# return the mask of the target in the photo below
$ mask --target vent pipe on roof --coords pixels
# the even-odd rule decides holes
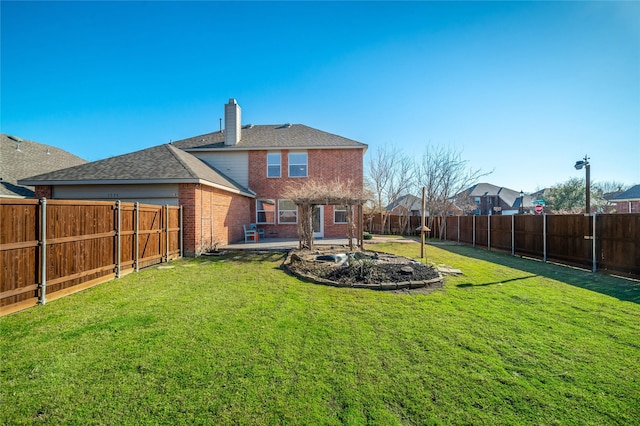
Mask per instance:
[[[226,146],[234,146],[241,140],[241,109],[235,99],[231,98],[225,106],[225,129],[224,142]]]

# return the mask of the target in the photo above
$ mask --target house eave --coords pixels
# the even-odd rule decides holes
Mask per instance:
[[[202,179],[192,179],[184,178],[182,179],[148,179],[126,180],[113,179],[107,180],[67,180],[49,181],[23,180],[19,181],[21,185],[39,186],[82,185],[129,185],[168,184],[183,184],[187,183],[200,184],[212,187],[218,189],[252,198],[255,198],[256,194],[252,191],[249,192],[219,184]]]
[[[342,150],[349,149],[362,149],[366,151],[367,145],[361,146],[293,146],[279,147],[275,146],[267,147],[230,147],[212,148],[208,147],[196,148],[180,148],[186,152],[222,152],[220,151],[229,152],[254,151],[264,151],[287,150],[319,150],[338,149]]]

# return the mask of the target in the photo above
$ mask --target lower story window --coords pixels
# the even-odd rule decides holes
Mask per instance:
[[[337,205],[335,206],[334,207],[334,222],[335,224],[339,224],[348,223],[347,216],[347,206],[341,205]]]
[[[263,224],[271,224],[275,223],[275,201],[271,199],[258,199],[256,202],[256,222]]]
[[[293,224],[297,223],[297,205],[293,201],[284,199],[278,201],[279,223],[284,224]]]

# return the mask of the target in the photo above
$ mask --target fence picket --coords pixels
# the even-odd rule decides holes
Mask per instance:
[[[0,199],[1,234],[0,255],[0,316],[30,307],[37,303],[45,304],[48,298],[53,299],[123,275],[126,269],[139,271],[140,267],[149,266],[182,256],[182,229],[181,208],[172,206],[141,205],[137,203],[61,200],[42,200]],[[140,253],[141,235],[146,235],[144,252]],[[147,221],[141,221],[140,212],[147,212]],[[177,228],[169,226],[171,222],[179,224]],[[160,222],[166,217],[165,226]]]
[[[515,215],[511,217],[511,254],[515,256],[525,256],[581,267],[593,270],[640,278],[640,213],[601,214],[588,216],[580,215],[545,215]],[[508,224],[499,215],[489,218],[485,216],[462,216],[441,218],[445,224],[431,217],[432,229],[430,236],[484,248],[484,224],[487,223],[488,230],[486,247],[494,251],[503,251],[509,253]],[[379,232],[380,215],[368,215],[366,231],[374,233]],[[396,216],[388,216],[387,223],[391,225],[390,233],[403,234],[397,225],[399,221]],[[443,228],[457,229],[457,233],[447,232],[441,236],[438,232]],[[417,235],[412,221],[409,234]]]

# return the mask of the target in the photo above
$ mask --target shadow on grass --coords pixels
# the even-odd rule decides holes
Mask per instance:
[[[526,276],[509,279],[487,283],[480,284],[466,283],[459,284],[456,286],[460,288],[473,287],[478,287],[494,285],[498,284],[502,284],[514,281],[523,280],[525,279],[537,277],[539,275],[528,275]]]
[[[438,245],[439,248],[462,256],[498,264],[529,273],[534,275],[517,278],[513,280],[527,279],[537,275],[556,280],[578,287],[614,297],[620,300],[636,303],[640,303],[640,282],[620,278],[600,273],[596,273],[565,266],[512,256],[507,254],[479,249],[462,245]],[[460,284],[459,287],[465,287],[491,285],[506,282],[506,280],[493,283],[479,284]]]

